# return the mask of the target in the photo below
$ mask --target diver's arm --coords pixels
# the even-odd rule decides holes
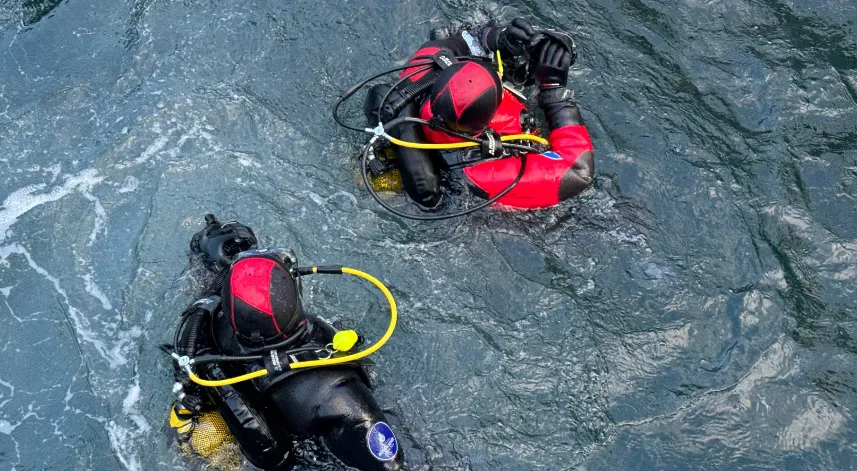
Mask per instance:
[[[437,29],[432,32],[433,39],[423,44],[408,63],[421,62],[429,59],[440,51],[445,51],[454,56],[476,56],[491,57],[494,52],[499,50],[504,58],[510,58],[523,54],[536,32],[530,23],[521,18],[516,18],[506,25],[497,25],[490,23],[459,31],[453,34],[446,28]],[[405,75],[415,69],[407,69],[401,75]],[[418,76],[412,80],[419,80]]]
[[[584,124],[578,107],[573,98],[573,91],[564,87],[558,87],[539,91],[538,97],[538,104],[544,113],[549,128],[551,132],[569,126],[583,126]]]
[[[578,106],[573,100],[573,93],[564,87],[539,91],[539,105],[544,112],[550,131],[549,139],[552,151],[573,162],[571,168],[567,170],[562,179],[559,199],[563,200],[577,195],[590,186],[593,182],[594,170],[593,146],[588,132],[583,123]]]
[[[577,195],[592,184],[594,173],[594,162],[592,141],[581,117],[579,109],[573,98],[573,92],[566,88],[569,68],[573,61],[569,51],[563,49],[561,44],[547,42],[538,52],[538,61],[535,71],[536,80],[539,85],[538,103],[545,115],[550,133],[549,139],[552,151],[572,162],[571,168],[563,175],[560,190],[560,200]]]
[[[510,58],[522,55],[528,48],[530,43],[537,34],[532,25],[526,20],[522,18],[516,18],[506,25],[484,24],[461,33],[474,55],[482,55],[473,46],[473,42],[477,42],[486,53],[491,54],[499,50],[503,58]],[[468,36],[472,37],[476,41],[469,41]]]
[[[211,339],[207,335],[210,325],[212,314],[219,304],[220,296],[212,296],[198,300],[191,305],[181,314],[179,329],[176,333],[175,345],[173,345],[173,351],[180,356],[194,358],[201,348],[210,346]],[[202,408],[202,400],[200,388],[190,381],[185,371],[175,363],[174,378],[176,383],[182,387],[176,391],[178,401],[181,407],[195,413],[199,413]]]
[[[317,436],[338,459],[351,469],[367,471],[397,471],[402,469],[404,460],[402,445],[395,436],[382,410],[373,396],[364,374],[357,365],[348,364],[309,369],[304,373],[288,376],[265,392],[266,403],[283,418],[281,423],[298,437]]]
[[[573,100],[573,93],[564,87],[544,90],[539,92],[538,102],[540,107],[544,112],[550,131],[549,139],[552,151],[573,162],[571,168],[567,170],[562,179],[560,191],[560,201],[577,195],[590,186],[594,178],[594,160],[592,143],[588,132],[583,123],[578,106]]]
[[[425,207],[434,207],[441,199],[440,181],[438,171],[434,164],[434,151],[396,145],[394,149],[397,163],[401,174],[403,187],[411,199]],[[390,93],[390,86],[385,84],[378,84],[371,89],[364,104],[364,110],[370,123],[387,122],[395,118],[419,118],[419,102],[412,97],[406,101],[396,89]],[[394,137],[409,142],[424,142],[425,138],[420,124],[410,122],[403,122],[388,131]],[[380,110],[382,98],[388,94],[392,97],[391,101],[398,103],[404,103],[399,111],[399,105],[388,104]]]

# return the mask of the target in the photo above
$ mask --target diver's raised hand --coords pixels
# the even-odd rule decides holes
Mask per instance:
[[[530,42],[535,36],[536,32],[531,24],[523,18],[515,18],[507,26],[492,27],[485,32],[485,36],[483,42],[486,47],[491,51],[499,50],[503,57],[513,57],[522,55],[528,49]]]
[[[567,85],[569,69],[573,63],[573,55],[566,45],[559,41],[554,39],[546,39],[537,46],[534,57],[535,61],[534,75],[536,82],[541,89],[564,87]]]

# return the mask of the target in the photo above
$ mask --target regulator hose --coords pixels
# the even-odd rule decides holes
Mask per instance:
[[[423,216],[405,213],[394,208],[382,200],[370,183],[367,170],[370,150],[379,137],[401,147],[428,150],[447,150],[477,147],[487,143],[487,141],[448,129],[436,123],[413,117],[396,118],[386,123],[381,122],[374,128],[362,128],[345,123],[338,115],[339,108],[343,102],[350,98],[360,89],[371,81],[393,72],[404,70],[414,69],[399,78],[385,93],[378,107],[379,112],[383,109],[393,92],[415,75],[431,71],[435,62],[429,57],[425,57],[430,60],[414,62],[380,72],[362,81],[347,91],[333,104],[333,118],[339,125],[351,130],[373,134],[373,136],[364,148],[361,161],[361,172],[364,183],[374,200],[389,212],[407,219],[422,221],[435,221],[451,219],[469,214],[487,207],[494,203],[507,194],[521,181],[526,170],[526,153],[539,153],[543,151],[530,146],[513,143],[508,141],[532,141],[549,148],[549,141],[539,136],[524,133],[499,137],[501,148],[525,152],[521,157],[521,170],[509,186],[493,197],[471,208],[452,214]],[[439,130],[463,140],[465,142],[448,143],[444,144],[412,142],[401,140],[390,135],[388,131],[406,122],[416,122]],[[502,60],[497,52],[497,59],[500,75],[502,76]],[[459,56],[455,59],[483,59],[470,56]],[[414,57],[412,61],[422,59],[423,57]]]
[[[183,351],[180,354],[193,357],[196,351],[197,339],[200,327],[204,318],[206,311],[198,307],[194,306],[183,313],[175,332],[173,342],[173,347],[177,352],[180,347]],[[181,337],[184,330],[187,325],[189,329],[186,337],[183,342]]]
[[[344,122],[338,115],[339,107],[346,101],[352,97],[363,87],[372,81],[391,73],[409,69],[414,67],[429,66],[435,63],[430,56],[416,56],[410,60],[425,60],[421,62],[413,62],[400,66],[388,69],[378,73],[358,83],[345,92],[334,104],[332,112],[334,120],[341,126],[347,129],[359,132],[365,132],[364,128],[354,126]],[[466,59],[474,59],[479,57],[464,55],[455,57],[459,60]]]
[[[373,353],[379,349],[387,342],[394,332],[397,321],[397,308],[395,300],[386,286],[374,276],[356,269],[345,267],[321,267],[315,266],[304,269],[298,269],[299,274],[312,274],[316,273],[333,274],[348,274],[362,278],[373,284],[383,293],[390,306],[390,321],[387,329],[383,336],[374,344],[364,350],[348,355],[323,359],[292,362],[282,366],[292,370],[306,368],[327,366],[356,361]],[[193,382],[202,386],[210,387],[225,386],[261,377],[269,374],[265,368],[235,377],[221,380],[208,380],[201,378],[194,373],[191,365],[195,363],[195,359],[187,356],[181,357],[174,355],[180,366],[184,368],[190,378]],[[200,363],[219,361],[254,361],[262,359],[262,354],[242,357],[216,356],[205,356],[200,358]],[[316,347],[300,348],[285,352],[286,353],[309,350],[320,350]]]
[[[421,221],[435,221],[451,219],[473,213],[487,207],[496,202],[511,191],[520,181],[523,177],[526,171],[526,154],[520,156],[521,162],[521,168],[516,177],[505,189],[493,197],[471,208],[456,213],[439,215],[421,215],[409,214],[399,210],[391,206],[380,197],[372,186],[368,174],[368,156],[374,144],[378,137],[376,136],[369,141],[364,148],[361,160],[361,173],[364,183],[373,199],[385,209],[393,214],[407,219]],[[395,120],[388,123],[396,126]]]

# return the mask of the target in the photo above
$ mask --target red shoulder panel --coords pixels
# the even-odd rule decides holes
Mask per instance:
[[[424,47],[417,51],[409,62],[409,64],[415,62],[419,63],[424,61],[432,59],[416,59],[417,57],[424,56],[432,56],[441,50],[440,48],[436,47]],[[399,76],[400,78],[418,69],[418,67],[411,67],[401,72]],[[428,69],[427,71],[419,73],[410,78],[411,81],[415,82],[428,72]]]

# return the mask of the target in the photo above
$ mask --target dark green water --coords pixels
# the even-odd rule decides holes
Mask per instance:
[[[400,302],[402,323],[390,343],[376,357],[377,397],[388,411],[413,470],[710,469],[854,469],[856,460],[857,256],[857,3],[841,0],[587,1],[483,2],[406,0],[402,2],[195,0],[0,0],[0,317],[0,469],[185,469],[162,432],[170,394],[169,364],[155,346],[168,340],[176,317],[197,289],[187,262],[187,242],[207,211],[254,226],[264,245],[292,246],[306,263],[340,263],[361,268],[388,282]],[[362,138],[333,126],[328,106],[350,84],[392,63],[402,63],[434,26],[488,17],[522,15],[572,31],[581,53],[572,80],[596,146],[597,187],[568,205],[532,213],[484,212],[464,219],[430,224],[408,223],[381,211],[356,182],[354,154]],[[328,318],[357,324],[367,336],[380,335],[385,325],[382,301],[371,288],[345,278],[321,278],[306,284],[307,307]],[[318,469],[311,449],[302,468]]]

